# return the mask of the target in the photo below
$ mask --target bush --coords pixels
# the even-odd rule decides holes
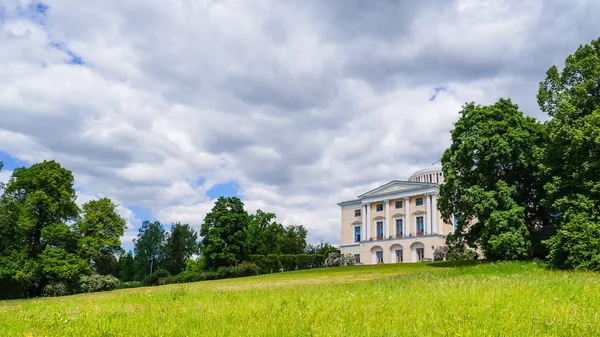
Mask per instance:
[[[206,278],[205,277],[203,273],[185,271],[174,277],[177,279],[177,283],[184,283],[202,281]]]
[[[446,255],[446,259],[449,261],[466,260],[473,260],[475,257],[475,252],[474,250],[462,247],[454,246],[450,246],[452,247],[449,247]]]
[[[330,253],[328,257],[326,262],[327,266],[332,267],[349,266],[354,265],[354,257],[352,254],[348,254]]]
[[[53,282],[46,285],[43,290],[43,296],[49,297],[52,296],[62,296],[71,294],[70,288],[66,283],[62,282]]]
[[[237,268],[237,273],[239,277],[248,276],[258,275],[260,272],[260,268],[255,264],[251,262],[244,262],[240,264],[239,264]]]
[[[121,282],[118,284],[117,289],[122,289],[135,288],[142,287],[144,286],[143,282],[135,281],[132,281],[128,282]]]
[[[217,270],[217,275],[219,279],[230,278],[234,278],[238,276],[236,267],[232,266],[230,267],[219,267]]]
[[[99,275],[95,274],[97,275],[82,276],[79,281],[79,287],[82,292],[86,293],[104,291],[112,290],[116,289],[119,285],[119,280],[115,277],[111,275]]]
[[[214,280],[219,279],[219,277],[217,273],[215,272],[208,271],[203,273],[204,279],[205,280]]]
[[[293,270],[297,267],[296,260],[296,255],[288,254],[282,254],[281,256],[280,254],[281,268],[282,268],[286,271]]]
[[[442,261],[446,259],[448,251],[448,247],[446,246],[436,246],[433,253],[434,259],[434,261]]]
[[[163,278],[171,276],[169,272],[167,270],[163,269],[158,269],[158,270],[145,277],[143,283],[150,286],[157,285],[160,278]]]

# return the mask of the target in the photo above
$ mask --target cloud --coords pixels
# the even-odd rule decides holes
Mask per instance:
[[[489,1],[459,0],[451,2],[271,1],[257,2],[202,0],[139,1],[111,0],[86,3],[85,7],[73,0],[59,0],[46,3],[21,0],[7,0],[0,7],[0,150],[29,163],[53,158],[74,172],[81,193],[108,196],[129,207],[122,210],[132,224],[127,241],[135,234],[135,207],[149,209],[154,217],[166,223],[180,221],[198,225],[215,200],[206,193],[223,184],[235,183],[250,212],[258,208],[276,213],[285,224],[303,224],[309,228],[309,241],[339,242],[339,210],[336,204],[393,179],[405,179],[417,170],[432,164],[449,144],[449,132],[464,102],[492,103],[500,97],[512,97],[527,114],[542,118],[534,97],[547,68],[560,62],[579,45],[589,42],[600,29],[600,23],[592,16],[600,10],[598,1]]]

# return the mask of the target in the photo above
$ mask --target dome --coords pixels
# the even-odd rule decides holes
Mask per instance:
[[[430,167],[420,170],[411,175],[408,180],[412,182],[422,182],[437,183],[439,184],[443,182],[443,174],[441,165],[434,165]]]

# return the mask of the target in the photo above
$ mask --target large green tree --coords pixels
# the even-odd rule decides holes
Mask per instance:
[[[241,200],[236,197],[220,197],[211,210],[206,216],[202,225],[200,235],[203,237],[201,249],[206,268],[214,270],[222,266],[231,266],[246,260],[248,256],[248,252],[246,248],[246,240],[247,230],[249,223],[249,217]]]
[[[263,255],[276,254],[280,254],[282,241],[285,231],[284,226],[274,221],[276,216],[274,213],[264,212],[259,209],[256,213],[249,216],[249,223],[247,233],[247,249],[249,254],[258,254]]]
[[[123,235],[126,228],[126,220],[118,214],[117,206],[109,198],[103,198],[98,200],[91,200],[83,205],[83,215],[81,220],[75,223],[74,228],[78,236],[78,248],[81,257],[89,261],[91,265],[98,273],[105,274],[105,273],[114,274],[111,267],[106,267],[107,265],[116,264],[116,256],[122,251],[120,239]]]
[[[543,127],[532,118],[524,116],[509,99],[501,99],[491,106],[482,106],[471,103],[465,105],[460,113],[460,117],[451,133],[452,145],[443,153],[442,162],[445,181],[440,188],[439,208],[445,221],[453,223],[457,219],[457,230],[447,238],[450,245],[468,245],[472,247],[482,247],[487,259],[512,259],[525,258],[535,255],[545,255],[541,242],[547,235],[545,231],[546,224],[545,211],[539,202],[543,195],[543,181],[537,172],[537,149],[543,140]]]
[[[171,227],[171,231],[168,233],[165,246],[165,268],[173,275],[178,274],[185,270],[186,264],[186,260],[199,252],[198,233],[188,224],[175,223]]]
[[[163,261],[164,257],[165,231],[163,226],[159,221],[151,222],[146,220],[142,223],[137,237],[134,241],[134,247],[136,271],[136,280],[141,280],[146,276],[159,269],[160,265]]]
[[[553,225],[558,229],[558,234],[547,242],[551,248],[550,261],[557,268],[575,268],[600,270],[600,248],[598,244],[600,235],[600,53],[600,38],[582,46],[566,58],[564,66],[560,71],[555,65],[547,71],[545,80],[540,83],[540,88],[537,98],[541,110],[547,113],[551,118],[546,124],[547,132],[547,144],[544,149],[542,172],[549,178],[546,185],[547,197],[544,202],[549,207]]]
[[[73,185],[73,174],[55,161],[44,161],[28,168],[22,167],[14,170],[0,201],[0,273],[7,275],[21,284],[28,295],[33,296],[39,295],[49,282],[72,282],[82,274],[89,272],[89,267],[77,254],[76,236],[67,224],[77,219],[79,210],[75,202],[76,194]]]

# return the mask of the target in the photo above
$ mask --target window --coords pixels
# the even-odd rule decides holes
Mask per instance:
[[[378,239],[382,239],[383,237],[383,222],[378,222],[376,223],[377,229],[377,235]]]
[[[403,262],[403,251],[402,249],[398,249],[395,251],[396,255],[396,262]]]
[[[417,234],[423,234],[424,232],[424,218],[421,216],[417,217],[416,216]]]
[[[439,179],[440,175],[441,174],[437,173],[436,174],[437,183],[439,183]]]
[[[417,260],[418,262],[422,262],[424,257],[424,248],[417,248],[416,250],[417,256]]]
[[[360,254],[354,254],[354,262],[356,263],[360,263]]]
[[[432,174],[429,174],[429,182],[433,182],[432,178]]]
[[[355,217],[360,217],[361,215],[361,210],[359,209],[357,210],[355,210]]]
[[[377,204],[376,207],[376,211],[379,212],[383,211],[383,204]]]
[[[396,219],[395,225],[396,227],[396,237],[402,237],[403,235],[403,219]]]
[[[359,226],[355,226],[354,229],[354,241],[356,242],[360,242],[361,238],[361,227]]]
[[[383,263],[383,251],[377,251],[376,254],[376,259],[377,263]]]
[[[395,208],[398,209],[402,208],[402,201],[396,201],[395,204]]]
[[[415,201],[415,205],[418,206],[422,206],[423,204],[423,198],[416,198]]]

